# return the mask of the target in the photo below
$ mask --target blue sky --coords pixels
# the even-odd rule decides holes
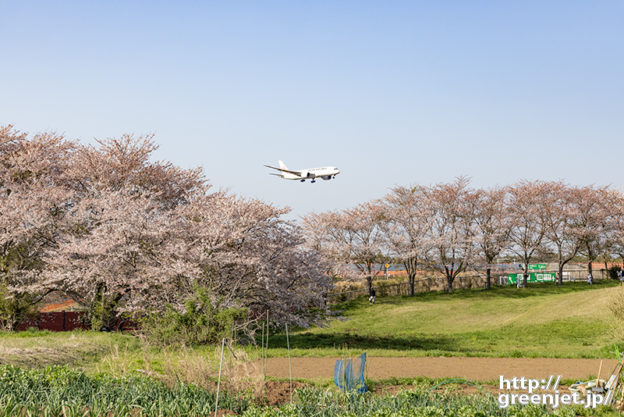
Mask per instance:
[[[0,0],[0,124],[10,123],[27,133],[52,130],[86,142],[127,132],[155,134],[160,147],[157,156],[185,167],[203,166],[213,185],[292,208],[294,217],[313,211],[345,208],[385,194],[392,185],[448,181],[459,175],[471,176],[475,186],[506,185],[521,179],[562,179],[574,184],[610,184],[624,191],[624,1],[520,1],[370,2],[362,1],[168,2],[142,1],[20,2]],[[278,158],[294,169],[334,164],[343,170],[336,181],[300,184],[271,177],[263,164],[276,164]]]

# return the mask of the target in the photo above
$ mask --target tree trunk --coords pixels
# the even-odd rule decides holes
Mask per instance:
[[[407,258],[404,262],[404,266],[408,275],[410,296],[415,296],[415,279],[417,272],[416,265],[417,267],[417,257],[413,256]]]
[[[450,294],[451,293],[453,292],[453,284],[454,278],[452,270],[450,273],[448,271],[446,275],[447,281],[447,285],[445,289],[445,292]]]
[[[593,277],[592,261],[591,259],[590,259],[587,266],[588,274],[591,274]]]
[[[562,285],[563,281],[563,271],[564,265],[561,263],[559,263],[558,270],[557,285]]]
[[[372,282],[373,280],[372,267],[372,263],[367,263],[366,265],[367,273],[368,271],[367,278],[367,282],[369,294],[370,296],[373,286]]]
[[[528,262],[525,263],[525,268],[523,276],[523,286],[526,287],[527,287],[528,283],[528,279],[529,275],[528,270]]]
[[[490,288],[491,290],[491,269],[488,267],[486,270],[486,282],[485,289],[489,290]]]

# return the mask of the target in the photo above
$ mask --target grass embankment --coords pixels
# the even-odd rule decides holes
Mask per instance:
[[[378,298],[375,305],[370,305],[365,297],[338,305],[334,308],[342,317],[332,320],[328,326],[295,331],[291,336],[290,343],[293,356],[338,356],[365,351],[372,356],[477,356],[510,357],[612,358],[615,344],[622,348],[624,339],[618,330],[609,306],[616,292],[624,290],[616,281],[602,281],[592,286],[582,283],[567,283],[562,286],[551,284],[534,284],[526,288],[496,287],[488,291],[479,289],[459,290],[452,294],[426,293],[410,297],[403,296]],[[286,340],[282,333],[270,338],[268,356],[286,356]]]

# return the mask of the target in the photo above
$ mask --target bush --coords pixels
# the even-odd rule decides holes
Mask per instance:
[[[170,305],[166,305],[166,311],[160,314],[154,313],[144,318],[141,323],[141,332],[151,343],[162,346],[179,345],[191,346],[218,343],[224,337],[232,337],[237,322],[243,321],[247,315],[246,309],[240,308],[222,308],[219,301],[213,302],[208,290],[196,286],[193,296],[185,302],[184,312],[180,312]]]
[[[6,286],[0,283],[0,330],[14,330],[21,321],[31,318],[36,316],[37,312],[36,308],[29,295],[17,296],[11,294],[6,287]]]
[[[623,269],[619,266],[612,266],[612,267],[608,269],[608,274],[611,279],[619,280],[618,279],[618,272],[622,270]]]

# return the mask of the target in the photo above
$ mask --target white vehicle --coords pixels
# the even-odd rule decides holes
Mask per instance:
[[[281,172],[279,174],[271,173],[270,175],[278,176],[284,179],[293,180],[298,180],[304,183],[306,179],[310,179],[313,184],[317,178],[321,178],[325,180],[329,180],[336,177],[336,175],[340,173],[339,169],[335,167],[326,167],[314,168],[299,170],[289,170],[281,160],[277,162],[280,168],[267,165],[264,166]]]

